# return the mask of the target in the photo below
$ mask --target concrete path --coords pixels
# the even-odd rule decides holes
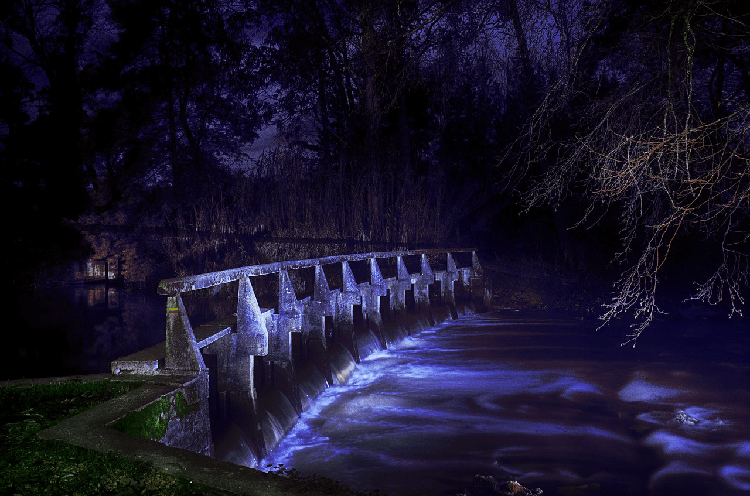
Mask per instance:
[[[108,378],[114,381],[131,382],[144,382],[144,385],[118,397],[100,404],[39,433],[39,438],[61,440],[70,444],[105,453],[113,453],[148,463],[173,475],[238,494],[271,496],[303,494],[310,495],[324,494],[304,485],[280,476],[218,460],[182,449],[168,447],[158,442],[128,435],[106,426],[128,413],[141,407],[183,386],[193,376],[114,376],[107,374],[89,375],[49,379],[31,379],[1,382],[0,386],[19,386],[63,382],[67,380],[96,381]]]

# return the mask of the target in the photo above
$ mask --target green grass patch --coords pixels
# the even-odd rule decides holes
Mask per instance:
[[[94,382],[71,382],[25,387],[0,387],[0,452],[0,495],[65,495],[88,496],[100,495],[119,496],[231,496],[232,493],[169,474],[146,463],[110,453],[102,453],[71,445],[61,441],[39,439],[37,433],[100,403],[121,395],[142,384],[133,382],[121,382],[108,380]],[[326,494],[332,496],[370,496],[381,495],[380,491],[356,493],[336,481],[315,475],[306,476],[293,469],[288,469],[278,466],[272,472],[284,476],[294,484],[289,488],[289,494]],[[188,415],[198,405],[189,405],[182,393],[174,395],[173,404],[167,396],[154,403],[156,411],[172,410],[178,416]]]
[[[110,427],[130,435],[142,437],[147,439],[158,440],[162,439],[166,433],[170,418],[170,402],[168,396],[163,396],[158,400],[137,411],[129,412]]]
[[[188,415],[199,408],[199,403],[195,403],[191,405],[188,405],[187,401],[182,393],[178,391],[175,397],[175,409],[177,417],[182,418]],[[193,390],[193,401],[196,402],[198,398],[197,397],[197,393]]]
[[[108,380],[93,382],[84,382],[74,381],[45,385],[38,385],[23,387],[0,387],[0,404],[4,405],[0,412],[0,426],[20,421],[35,420],[43,423],[42,429],[48,427],[64,419],[82,412],[100,403],[121,395],[141,385],[140,383],[115,382]]]
[[[178,391],[174,397],[164,396],[158,400],[137,411],[130,412],[113,424],[112,428],[127,434],[159,441],[165,436],[170,420],[176,417],[182,418],[199,408],[199,404],[188,405],[184,395]]]
[[[60,441],[41,440],[37,436],[38,432],[98,404],[123,394],[141,384],[106,380],[95,382],[67,382],[58,384],[0,388],[0,446],[4,447],[0,453],[0,494],[23,495],[119,495],[227,495],[232,494],[174,476],[141,462],[117,455],[101,453],[70,445]]]

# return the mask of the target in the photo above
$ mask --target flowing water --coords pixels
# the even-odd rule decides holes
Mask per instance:
[[[304,474],[328,476],[358,490],[380,489],[389,494],[450,495],[467,490],[475,474],[516,479],[529,488],[542,488],[545,495],[627,494],[680,495],[733,495],[750,493],[750,383],[749,379],[750,339],[746,321],[731,324],[697,320],[654,326],[639,340],[638,347],[618,346],[623,337],[622,329],[594,332],[595,324],[498,314],[464,318],[422,332],[362,361],[347,384],[327,389],[264,464],[291,466]]]

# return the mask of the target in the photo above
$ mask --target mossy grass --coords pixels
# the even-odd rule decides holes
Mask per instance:
[[[57,441],[40,440],[37,435],[40,430],[50,427],[63,420],[139,386],[139,383],[105,380],[94,382],[65,382],[55,384],[0,388],[0,445],[4,446],[0,454],[0,494],[33,495],[37,494],[116,495],[201,495],[205,494],[225,495],[229,493],[168,474],[147,464],[116,455],[96,452]]]
[[[130,412],[113,424],[113,428],[130,435],[138,436],[153,440],[160,440],[165,436],[170,420],[175,417],[182,418],[198,408],[198,404],[189,405],[182,393],[178,391],[173,397],[165,396],[138,411]]]
[[[165,436],[169,421],[170,402],[168,396],[164,396],[156,401],[137,411],[129,412],[110,427],[127,434],[154,440],[160,440]]]
[[[139,382],[118,382],[107,380],[93,382],[71,381],[42,385],[0,387],[0,404],[4,405],[0,412],[0,424],[5,425],[16,420],[26,420],[30,417],[42,419],[48,424],[41,428],[46,428],[64,419],[82,412],[100,403],[121,395],[141,385]]]

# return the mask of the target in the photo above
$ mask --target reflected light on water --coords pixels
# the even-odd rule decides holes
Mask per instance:
[[[705,455],[717,449],[716,447],[667,432],[663,431],[657,431],[648,436],[644,441],[645,445],[657,448],[664,454],[669,455],[695,455],[693,456]]]
[[[745,424],[750,415],[750,390],[741,380],[727,394],[715,385],[723,383],[723,369],[706,367],[697,372],[687,363],[629,360],[620,346],[604,347],[591,328],[562,321],[558,329],[551,321],[504,322],[498,317],[471,317],[427,330],[361,362],[347,384],[328,388],[264,464],[283,464],[305,473],[328,476],[358,490],[381,489],[387,493],[448,495],[466,491],[475,474],[518,479],[524,486],[542,488],[545,495],[563,495],[582,487],[599,488],[602,495],[628,494],[726,496],[750,489],[750,442]],[[698,350],[703,365],[706,361],[705,350]]]
[[[745,491],[750,491],[750,465],[742,466],[728,465],[721,468],[721,475],[724,480],[734,488]]]
[[[621,400],[629,402],[641,401],[646,402],[655,402],[662,399],[671,398],[684,392],[684,391],[658,386],[636,378],[619,392],[619,396]]]

